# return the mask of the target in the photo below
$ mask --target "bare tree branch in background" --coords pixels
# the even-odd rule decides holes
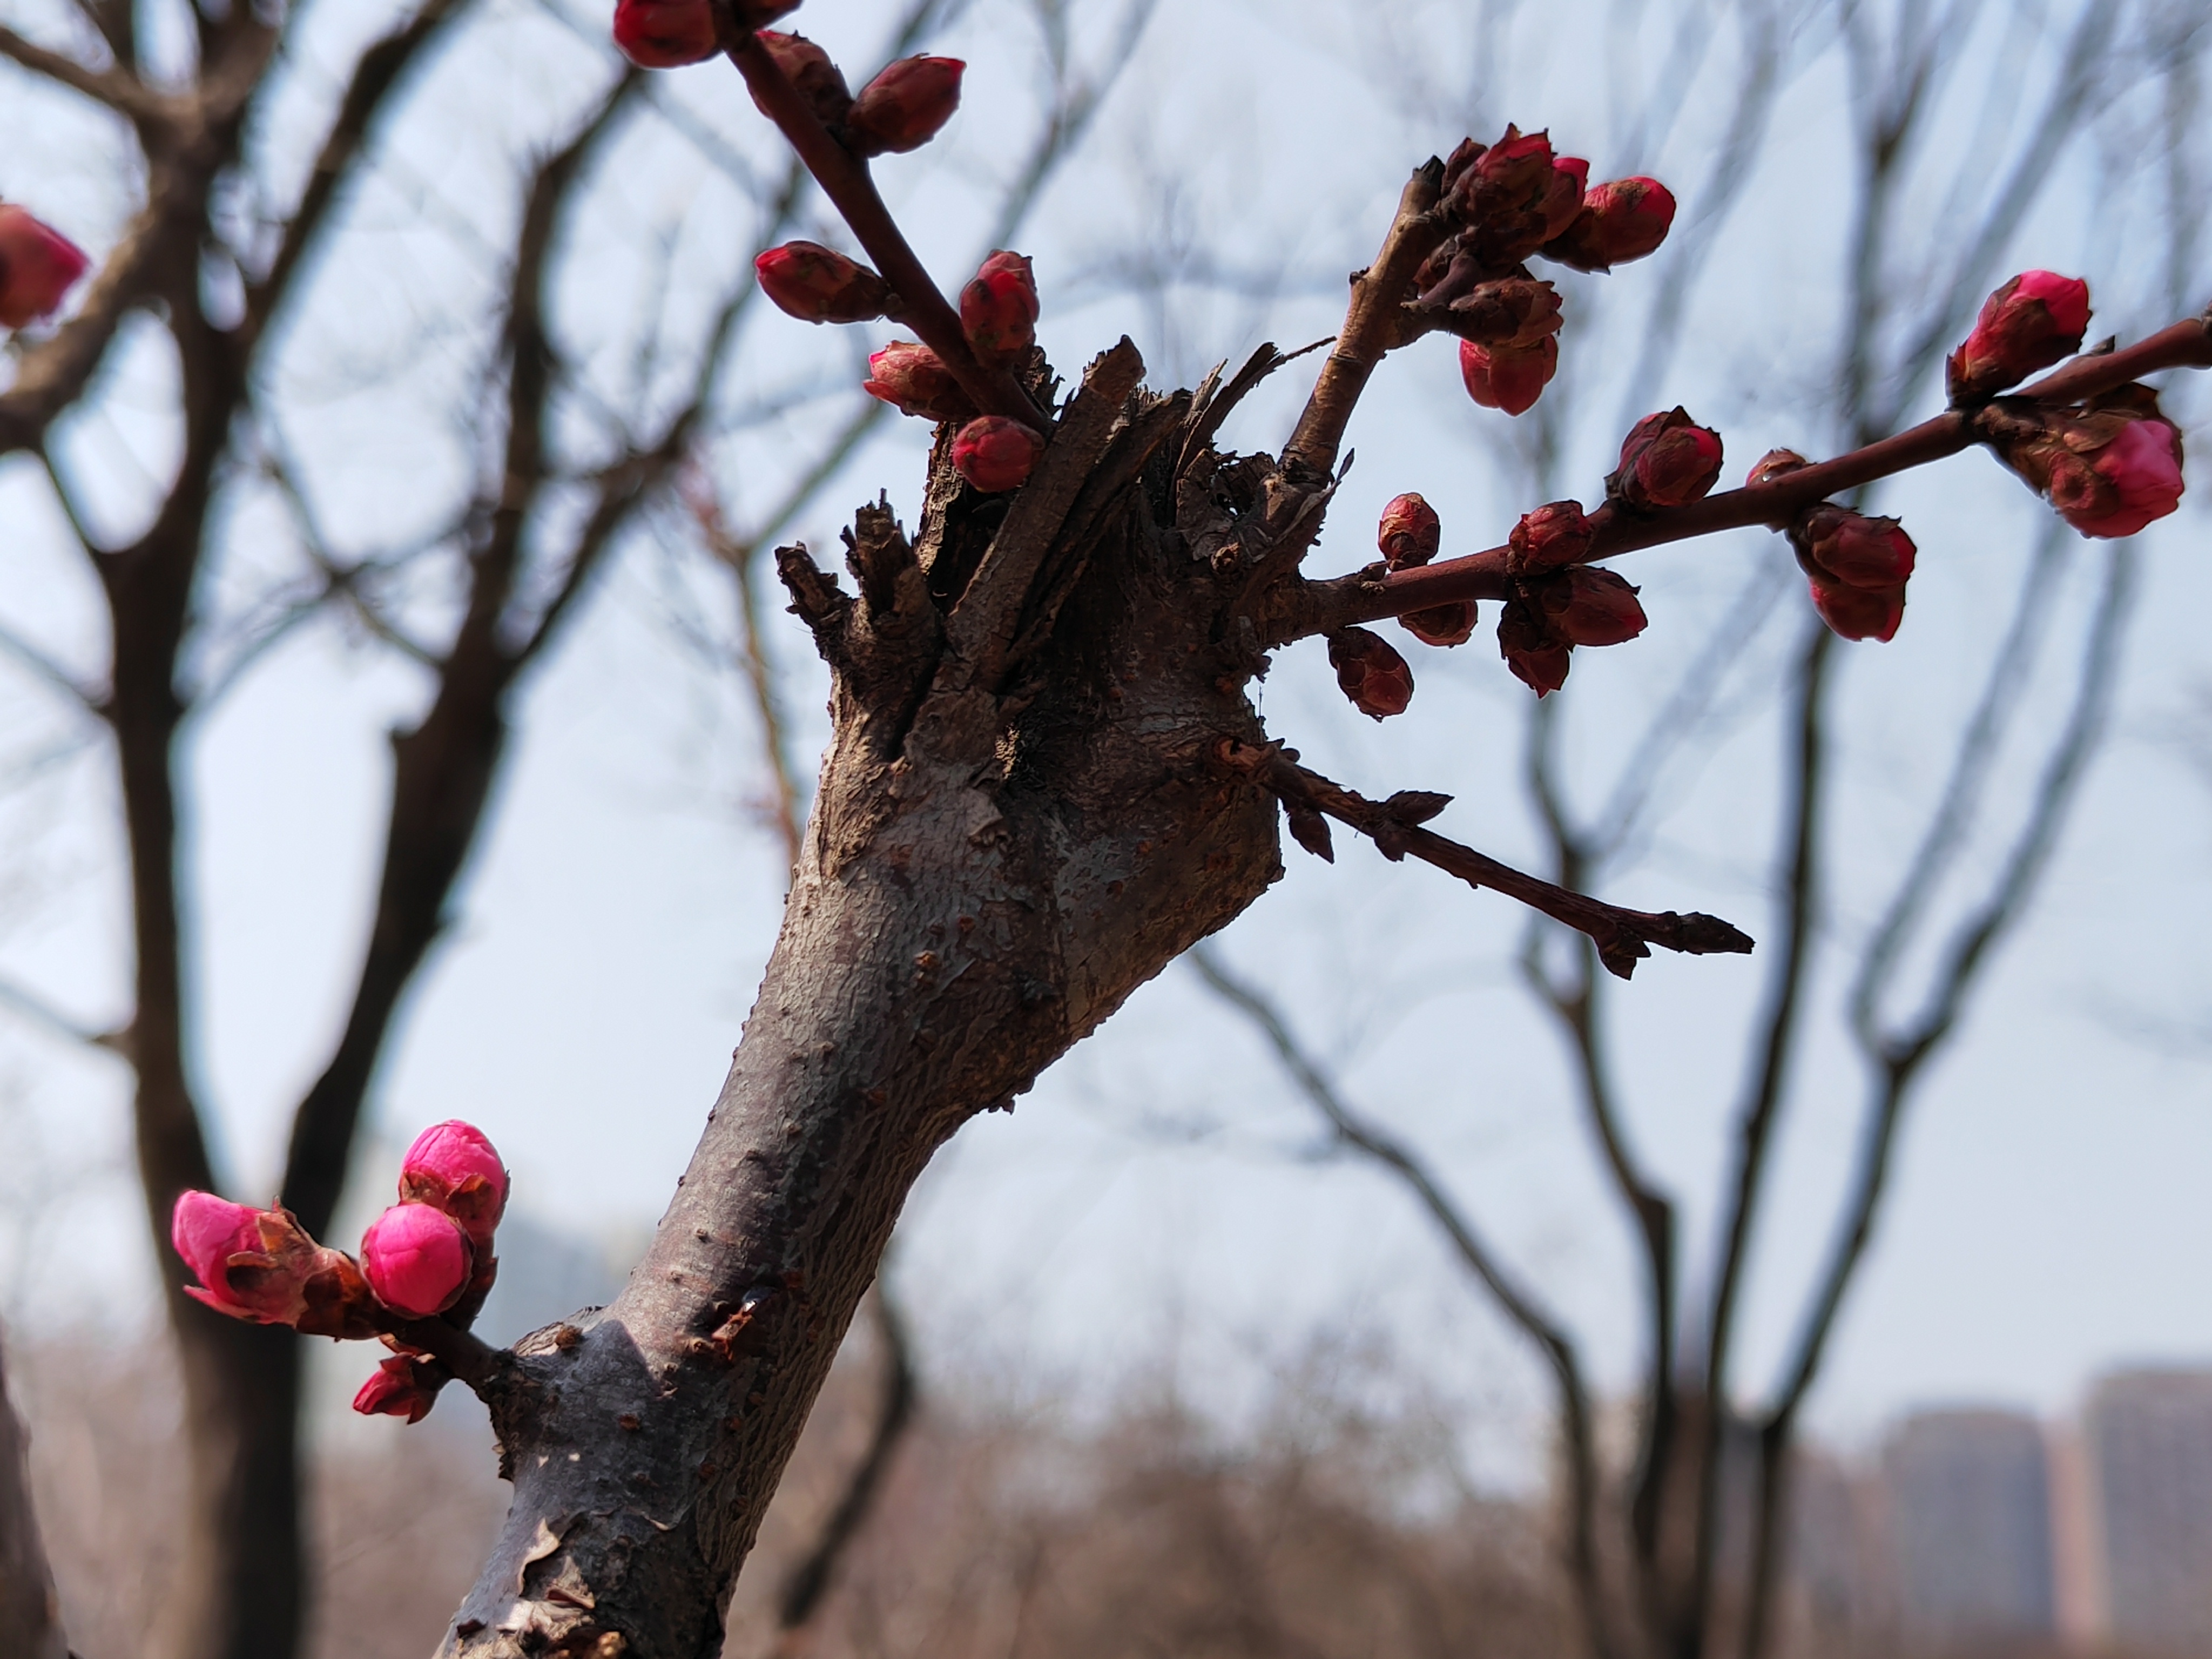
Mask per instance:
[[[30,1494],[27,1436],[8,1395],[4,1350],[0,1348],[0,1650],[14,1659],[70,1659],[60,1621],[58,1602]]]

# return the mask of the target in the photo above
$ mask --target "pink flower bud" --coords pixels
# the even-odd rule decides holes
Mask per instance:
[[[973,407],[949,368],[928,348],[914,342],[896,341],[871,355],[870,376],[863,384],[864,391],[908,415],[925,417],[936,422],[963,421],[973,415]]]
[[[828,125],[842,123],[854,101],[842,73],[824,49],[812,40],[797,34],[761,30],[757,37],[762,46],[820,120]],[[752,101],[767,114],[757,95]]]
[[[1546,504],[1522,516],[1510,534],[1506,564],[1508,574],[1519,575],[1538,574],[1580,562],[1588,553],[1595,532],[1577,501],[1563,501]]]
[[[0,203],[0,326],[16,330],[50,316],[59,308],[70,289],[82,277],[89,264],[85,254],[74,244],[21,208]]]
[[[363,1415],[386,1414],[404,1417],[410,1425],[421,1421],[434,1406],[440,1384],[439,1374],[421,1362],[404,1355],[383,1360],[354,1397],[351,1408]]]
[[[1626,642],[1644,632],[1648,620],[1636,596],[1638,591],[1613,571],[1582,565],[1570,565],[1545,583],[1553,592],[1544,596],[1545,620],[1550,633],[1571,645],[1601,647]],[[1565,601],[1553,609],[1553,593],[1560,593]]]
[[[1501,654],[1513,674],[1536,692],[1539,699],[1562,687],[1571,667],[1571,647],[1553,636],[1537,611],[1522,596],[1507,599],[1500,616],[1498,635]]]
[[[1543,256],[1570,267],[1587,271],[1607,271],[1615,265],[1646,257],[1664,243],[1676,210],[1674,198],[1662,184],[1649,178],[1637,177],[1599,185],[1585,191],[1581,210],[1571,222],[1542,246]]]
[[[1478,623],[1478,608],[1475,600],[1451,602],[1401,614],[1397,621],[1424,644],[1438,647],[1452,647],[1464,643],[1471,637]]]
[[[1825,581],[1815,576],[1810,583],[1810,593],[1816,610],[1828,627],[1839,636],[1856,641],[1871,638],[1885,644],[1893,638],[1901,623],[1905,597],[1904,586],[1879,590],[1853,586],[1841,582]]]
[[[1406,711],[1414,688],[1410,669],[1402,656],[1379,635],[1364,628],[1352,625],[1328,635],[1328,655],[1341,689],[1359,711],[1378,720]]]
[[[862,88],[844,123],[851,147],[860,155],[911,152],[934,137],[958,108],[964,61],[948,58],[920,56],[900,59],[889,65]]]
[[[1589,162],[1580,157],[1556,156],[1553,162],[1553,171],[1540,207],[1544,220],[1540,240],[1547,242],[1566,232],[1583,211]]]
[[[988,495],[1015,489],[1026,481],[1044,447],[1043,438],[1027,425],[1009,417],[985,415],[968,422],[956,436],[951,450],[954,467],[972,488]]]
[[[987,362],[1010,364],[1032,347],[1040,307],[1030,259],[1003,249],[992,254],[961,292],[960,310],[963,332],[975,354]]]
[[[1499,409],[1510,416],[1517,416],[1533,406],[1556,371],[1558,358],[1556,337],[1547,337],[1536,346],[1528,349],[1486,346],[1466,339],[1460,342],[1460,360],[1463,381],[1472,399],[1482,406]]]
[[[1555,158],[1546,131],[1524,135],[1510,124],[1503,138],[1492,146],[1477,149],[1451,182],[1449,204],[1462,222],[1471,226],[1542,209],[1553,185]]]
[[[1607,479],[1608,493],[1632,509],[1647,510],[1682,506],[1705,496],[1719,477],[1723,458],[1723,444],[1717,434],[1698,425],[1680,406],[1672,410],[1647,416],[1638,423],[1624,442],[1619,470]]]
[[[883,317],[896,298],[886,283],[874,271],[830,249],[809,241],[796,241],[765,251],[756,258],[756,270],[763,292],[785,313],[813,323],[855,323]]]
[[[1809,465],[1802,455],[1785,448],[1776,448],[1766,453],[1752,468],[1747,478],[1747,485],[1753,486],[1768,483]]]
[[[1948,386],[1954,402],[1987,398],[2079,350],[2091,314],[2087,283],[2040,270],[2022,273],[2004,283],[1987,299],[1969,336],[1948,361]]]
[[[180,1194],[173,1210],[172,1245],[201,1283],[185,1293],[208,1306],[243,1322],[293,1326],[309,1334],[363,1337],[376,1328],[362,1273],[348,1256],[317,1244],[287,1211],[237,1205],[205,1192],[188,1191]]]
[[[431,1126],[418,1135],[404,1157],[398,1183],[400,1200],[424,1204],[441,1210],[460,1224],[479,1251],[489,1246],[502,1214],[510,1180],[494,1146],[478,1128],[455,1119]]]
[[[1809,511],[1790,532],[1806,570],[1814,579],[1869,590],[1901,589],[1913,572],[1917,553],[1915,544],[1894,518],[1874,518],[1826,503]]]
[[[472,1278],[474,1249],[459,1222],[425,1203],[403,1202],[386,1210],[366,1231],[362,1244],[362,1267],[370,1288],[386,1306],[410,1317],[426,1317],[440,1313],[457,1302]]]
[[[1378,546],[1389,569],[1397,570],[1424,566],[1433,559],[1440,546],[1440,519],[1421,495],[1409,492],[1397,495],[1386,504],[1378,524]]]
[[[2053,505],[2076,530],[2090,537],[2114,538],[2132,535],[2176,509],[2184,489],[2180,439],[2176,428],[2161,417],[2130,421],[2082,467],[2055,470],[2050,493]]]
[[[716,56],[720,50],[714,14],[708,0],[618,0],[613,20],[613,37],[619,49],[631,62],[645,69],[666,69],[699,63]]]

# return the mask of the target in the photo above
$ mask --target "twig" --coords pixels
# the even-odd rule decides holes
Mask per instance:
[[[131,1059],[128,1026],[107,1030],[95,1028],[75,1018],[52,1006],[40,995],[9,980],[0,979],[0,1006],[5,1006],[54,1036],[81,1045],[106,1051],[131,1064]]]
[[[1336,818],[1372,839],[1385,856],[1395,860],[1411,854],[1477,887],[1497,890],[1591,938],[1607,971],[1626,979],[1653,945],[1689,954],[1750,953],[1753,941],[1722,919],[1698,913],[1644,913],[1614,906],[1541,880],[1418,826],[1442,807],[1449,798],[1421,793],[1401,794],[1382,803],[1369,800],[1295,763],[1295,755],[1277,746],[1261,748],[1224,738],[1218,754],[1222,763],[1254,778],[1294,810]]]
[[[155,91],[124,68],[97,70],[30,41],[3,24],[0,24],[0,56],[105,106],[143,127],[179,128],[192,113],[191,101]]]

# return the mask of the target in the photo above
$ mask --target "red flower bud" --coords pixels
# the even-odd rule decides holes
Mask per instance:
[[[1579,562],[1587,555],[1595,532],[1577,501],[1563,501],[1547,504],[1523,515],[1510,535],[1506,565],[1508,574],[1516,576],[1541,573]]]
[[[352,1403],[352,1409],[363,1415],[386,1414],[404,1417],[410,1425],[421,1421],[434,1406],[441,1380],[438,1373],[415,1358],[401,1356],[385,1359],[358,1391]]]
[[[1802,565],[1814,580],[1870,590],[1901,589],[1914,570],[1917,546],[1894,518],[1875,518],[1824,503],[1805,514],[1790,533]]]
[[[17,330],[53,314],[88,267],[88,257],[75,245],[21,208],[0,203],[0,326]]]
[[[1671,192],[1656,179],[1637,177],[1599,185],[1585,191],[1580,213],[1541,247],[1544,256],[1569,267],[1587,271],[1607,271],[1614,265],[1649,256],[1664,242],[1677,208]]]
[[[1879,590],[1853,586],[1838,581],[1825,581],[1815,576],[1809,585],[1814,607],[1828,627],[1839,636],[1856,641],[1871,638],[1885,644],[1893,638],[1901,623],[1905,595],[1904,586]]]
[[[457,1119],[432,1126],[420,1133],[404,1156],[398,1192],[402,1201],[426,1204],[442,1211],[460,1224],[479,1250],[488,1246],[501,1218],[508,1192],[509,1177],[490,1141],[473,1126]]]
[[[1607,479],[1608,494],[1632,508],[1644,510],[1683,506],[1705,495],[1719,477],[1723,458],[1723,445],[1717,433],[1698,426],[1680,406],[1672,410],[1647,416],[1638,423],[1624,442],[1619,470]]]
[[[285,1209],[253,1209],[198,1190],[180,1194],[173,1211],[172,1244],[201,1283],[185,1287],[186,1295],[226,1315],[251,1322],[288,1325],[311,1334],[362,1337],[374,1333],[368,1289],[355,1263],[343,1253],[318,1245]]]
[[[1558,354],[1556,337],[1547,337],[1534,348],[1525,349],[1484,345],[1463,339],[1460,343],[1460,362],[1464,383],[1471,398],[1480,405],[1498,409],[1515,416],[1532,407],[1557,369]]]
[[[1571,646],[1552,635],[1543,619],[1523,597],[1509,598],[1501,612],[1497,633],[1502,656],[1515,676],[1536,692],[1539,699],[1562,687],[1571,667]]]
[[[2131,535],[2175,510],[2184,489],[2180,436],[2159,410],[2156,394],[2147,387],[2130,385],[2078,408],[2015,412],[1999,428],[1993,444],[2004,462],[2046,497],[2067,521],[2084,535],[2109,538]]]
[[[830,249],[811,242],[796,241],[768,250],[756,258],[756,270],[763,291],[782,312],[812,323],[854,323],[883,317],[896,299],[887,283],[874,271]]]
[[[1408,707],[1413,687],[1410,669],[1402,656],[1379,635],[1364,628],[1352,625],[1328,635],[1328,655],[1341,689],[1359,711],[1378,720],[1402,713]]]
[[[1601,647],[1626,642],[1644,632],[1649,622],[1636,596],[1638,591],[1613,571],[1582,565],[1570,565],[1547,580],[1542,601],[1545,623],[1552,635],[1571,645]]]
[[[1034,326],[1041,309],[1030,259],[1003,249],[992,254],[961,292],[960,308],[963,333],[978,356],[987,362],[1008,365],[1030,349],[1035,340]]]
[[[850,147],[861,155],[912,152],[936,135],[958,107],[964,61],[948,58],[918,56],[897,60],[885,68],[860,90],[844,123]]]
[[[619,49],[631,62],[645,69],[665,69],[696,64],[716,56],[720,50],[713,9],[707,0],[618,0],[613,19],[612,35]]]
[[[1524,135],[1510,124],[1503,138],[1492,147],[1478,148],[1450,183],[1450,204],[1463,223],[1472,226],[1541,209],[1553,186],[1555,158],[1546,131]]]
[[[908,414],[940,422],[966,419],[973,414],[973,407],[949,368],[928,348],[914,342],[895,341],[870,356],[870,376],[863,384],[863,390]]]
[[[826,125],[842,123],[854,101],[842,73],[824,49],[812,40],[797,34],[761,30],[757,37],[761,44],[815,113]],[[757,96],[752,100],[763,114],[768,112]]]
[[[1478,608],[1475,600],[1450,602],[1400,615],[1398,622],[1424,644],[1439,647],[1452,647],[1464,643],[1471,637],[1478,621]]]
[[[1768,483],[1809,465],[1802,455],[1785,448],[1776,448],[1766,453],[1752,468],[1747,478],[1747,484],[1753,486]]]
[[[956,436],[951,448],[954,467],[971,487],[987,495],[1015,489],[1026,481],[1044,447],[1044,439],[1029,426],[1006,416],[985,416],[969,422]]]
[[[1547,242],[1566,232],[1583,210],[1589,163],[1581,157],[1556,156],[1553,162],[1553,171],[1540,206],[1544,220],[1541,240]]]
[[[2040,270],[2024,272],[2004,283],[1986,300],[1973,330],[1948,362],[1949,393],[1954,402],[1989,397],[2079,350],[2091,314],[2087,283]]]
[[[1440,547],[1440,520],[1421,495],[1408,492],[1394,497],[1384,507],[1378,524],[1378,547],[1389,570],[1419,568],[1432,560]]]
[[[474,1250],[468,1235],[457,1220],[428,1204],[404,1201],[386,1210],[365,1232],[362,1244],[362,1268],[371,1289],[386,1306],[409,1316],[425,1317],[440,1313],[459,1300],[474,1273]]]

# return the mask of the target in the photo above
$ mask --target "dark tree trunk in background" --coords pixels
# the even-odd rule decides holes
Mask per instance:
[[[9,1659],[68,1659],[54,1584],[36,1516],[28,1466],[28,1437],[9,1398],[3,1352],[0,1352],[0,1654]]]

